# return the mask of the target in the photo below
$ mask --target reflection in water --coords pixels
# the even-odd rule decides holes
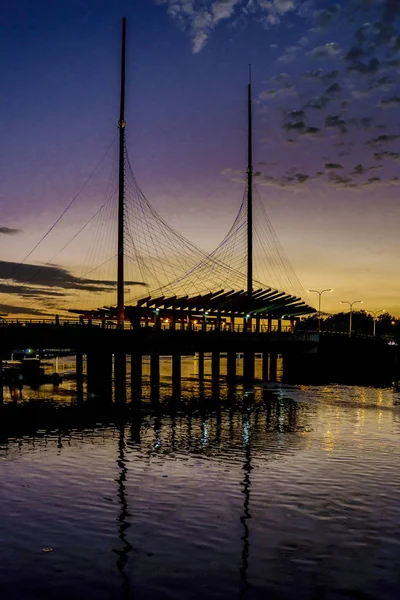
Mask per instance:
[[[118,524],[118,536],[122,544],[122,548],[113,550],[118,556],[116,565],[118,570],[122,577],[122,598],[126,599],[130,598],[130,579],[126,571],[126,567],[129,555],[133,548],[127,538],[128,529],[132,526],[129,521],[130,514],[128,509],[126,483],[127,475],[127,471],[125,455],[126,446],[125,441],[125,425],[120,425],[119,430],[118,453],[117,465],[119,470],[119,475],[117,479],[118,486],[118,490],[117,494],[120,508],[119,514],[117,518]]]
[[[243,467],[244,473],[244,477],[241,483],[244,496],[243,513],[240,519],[243,526],[243,534],[241,538],[243,542],[241,567],[240,568],[240,574],[242,581],[242,587],[240,597],[243,599],[248,588],[247,573],[249,562],[249,551],[250,547],[249,538],[249,528],[248,521],[251,517],[250,510],[250,493],[251,483],[250,479],[251,465],[251,453],[250,436],[251,434],[250,421],[247,413],[243,413],[243,440],[245,444],[245,461]]]
[[[0,564],[0,580],[5,597],[18,599],[84,597],[88,600],[133,597],[137,600],[207,598],[279,598],[303,600],[318,596],[338,600],[363,597],[397,600],[400,583],[400,482],[399,461],[400,407],[393,404],[400,399],[393,391],[327,386],[323,388],[278,386],[254,389],[254,399],[248,404],[239,401],[223,409],[210,402],[131,413],[130,419],[114,424],[87,426],[76,421],[72,426],[43,429],[30,436],[9,436],[0,446],[2,546]],[[54,553],[42,554],[43,547],[54,547]]]

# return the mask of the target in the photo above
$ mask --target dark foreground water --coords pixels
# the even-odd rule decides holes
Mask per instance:
[[[287,387],[276,384],[256,391],[256,404],[249,408],[239,404],[237,408],[170,415],[144,413],[141,419],[119,426],[99,426],[89,430],[39,432],[33,437],[7,438],[0,443],[0,599],[12,599],[189,599],[194,598],[245,599],[396,599],[400,597],[400,410],[400,395],[390,390],[347,387]]]

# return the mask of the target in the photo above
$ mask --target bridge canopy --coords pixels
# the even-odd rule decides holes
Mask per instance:
[[[285,318],[289,319],[316,312],[314,308],[306,304],[301,298],[270,288],[265,289],[261,288],[253,291],[250,297],[244,290],[236,291],[232,290],[226,291],[222,289],[216,292],[212,292],[190,296],[160,296],[154,297],[150,296],[137,300],[136,305],[125,306],[125,320],[136,320],[138,315],[145,317],[150,317],[156,313],[165,316],[174,315],[178,318],[190,315],[195,318],[201,319],[205,316],[209,318],[220,316],[232,316],[242,318],[267,318],[280,319]],[[109,306],[91,310],[74,309],[70,311],[85,318],[98,319],[117,319],[117,310],[115,306]]]

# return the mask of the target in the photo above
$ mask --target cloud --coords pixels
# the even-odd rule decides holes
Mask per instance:
[[[304,129],[305,128],[305,124],[304,121],[293,121],[295,122],[290,122],[285,124],[283,127],[286,131],[300,131]]]
[[[296,9],[299,0],[170,0],[154,0],[158,5],[167,5],[167,13],[178,25],[182,30],[188,32],[192,40],[192,50],[194,54],[199,53],[205,46],[211,33],[221,22],[229,20],[236,15],[247,17],[251,15],[267,27],[275,26],[280,23],[283,17]],[[276,47],[276,44],[271,44],[271,47]]]
[[[325,9],[316,10],[313,15],[316,24],[318,28],[325,28],[333,22],[338,16],[340,12],[340,8],[339,3]]]
[[[367,145],[378,145],[392,142],[396,140],[400,137],[400,135],[394,134],[382,134],[378,136],[377,137],[367,141]]]
[[[284,54],[279,57],[278,61],[287,63],[291,62],[297,58],[297,55],[300,49],[301,49],[300,46],[290,46],[285,49],[285,50]]]
[[[24,263],[18,263],[6,261],[0,261],[0,280],[13,282],[7,285],[7,293],[22,293],[19,289],[11,290],[10,287],[15,284],[28,285],[27,291],[24,295],[30,294],[34,292],[38,295],[47,295],[56,296],[61,294],[53,289],[55,288],[66,290],[80,290],[98,292],[105,292],[112,291],[116,286],[116,282],[111,280],[97,280],[85,278],[78,278],[74,276],[65,269],[61,267],[53,265],[36,265]],[[142,282],[127,281],[125,285],[147,285]],[[42,290],[36,286],[51,287],[51,291]],[[29,288],[30,282],[34,282],[35,287],[32,292]]]
[[[39,316],[47,315],[47,312],[40,309],[29,308],[22,306],[13,306],[6,304],[0,304],[0,311],[2,314],[13,315],[17,315],[22,314],[26,315]]]
[[[329,103],[331,101],[331,97],[325,94],[323,94],[315,97],[306,103],[305,107],[308,108],[321,109],[326,107]]]
[[[331,42],[324,45],[318,46],[308,53],[308,55],[313,57],[320,58],[325,58],[334,57],[338,55],[340,51],[340,45],[335,42]]]
[[[314,80],[318,80],[322,82],[327,82],[338,77],[339,75],[339,71],[335,69],[330,71],[326,72],[321,68],[315,70],[307,71],[302,75],[303,78],[308,79]]]
[[[390,78],[388,75],[384,75],[378,79],[371,84],[370,89],[376,90],[377,89],[388,90],[392,88],[394,84],[394,79]]]
[[[307,127],[302,133],[302,135],[314,138],[318,136],[320,132],[320,129],[317,127]]]
[[[359,164],[355,166],[352,172],[352,175],[361,175],[365,173],[366,172],[376,169],[376,167],[365,167],[364,165],[360,164]]]
[[[327,94],[333,96],[339,94],[342,90],[342,89],[339,83],[334,83],[326,89],[325,94]]]
[[[400,152],[390,151],[384,151],[380,152],[376,152],[374,153],[374,157],[375,159],[380,161],[384,159],[385,158],[390,158],[394,160],[398,160],[400,157]]]
[[[305,116],[305,112],[302,110],[290,110],[286,115],[287,118],[292,119],[296,119],[303,120]]]
[[[375,57],[370,59],[368,63],[363,63],[358,61],[349,66],[347,70],[350,72],[356,72],[362,75],[368,75],[375,74],[379,70],[380,66],[380,61]]]
[[[345,120],[340,117],[340,115],[334,115],[330,116],[325,117],[325,126],[329,128],[338,128],[342,133],[346,133],[347,130],[346,125],[347,124]]]
[[[341,169],[345,168],[339,163],[337,163],[329,162],[324,164],[325,168],[330,170],[333,169]]]
[[[396,108],[400,106],[400,97],[398,96],[393,96],[390,98],[386,99],[382,99],[379,105],[382,108],[387,108],[385,109],[392,108]]]
[[[18,235],[16,234],[22,233],[22,230],[5,227],[0,227],[0,234],[9,235]]]

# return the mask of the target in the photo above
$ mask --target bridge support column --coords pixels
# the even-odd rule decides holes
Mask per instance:
[[[160,357],[158,352],[152,352],[150,356],[150,400],[152,404],[159,402],[160,374]]]
[[[269,381],[269,357],[268,352],[263,352],[262,365],[262,381],[265,382]]]
[[[235,385],[236,375],[236,352],[231,350],[227,352],[227,378],[228,386],[231,387]]]
[[[214,380],[218,380],[220,376],[220,352],[218,351],[213,351],[212,354],[212,362],[211,366],[212,374],[212,379]]]
[[[273,382],[277,382],[277,353],[270,353],[269,357],[270,361],[270,373],[269,380]]]
[[[114,374],[115,396],[115,402],[118,404],[124,404],[126,401],[126,354],[122,352],[118,352],[114,354]]]
[[[250,384],[254,382],[254,373],[255,369],[254,364],[254,351],[246,350],[243,355],[243,366],[244,382]]]
[[[199,380],[202,381],[204,380],[204,353],[203,351],[199,351],[198,354],[198,372]]]
[[[111,400],[112,392],[112,357],[111,353],[99,352],[89,352],[87,355],[87,388],[88,394],[93,394],[107,400]]]
[[[136,352],[131,354],[131,400],[133,405],[138,406],[141,404],[142,382],[142,355]]]
[[[76,356],[76,386],[77,398],[78,402],[82,401],[83,397],[83,355],[81,351],[77,351]]]
[[[181,394],[181,356],[179,352],[174,352],[172,356],[172,394],[175,399],[179,398]]]

